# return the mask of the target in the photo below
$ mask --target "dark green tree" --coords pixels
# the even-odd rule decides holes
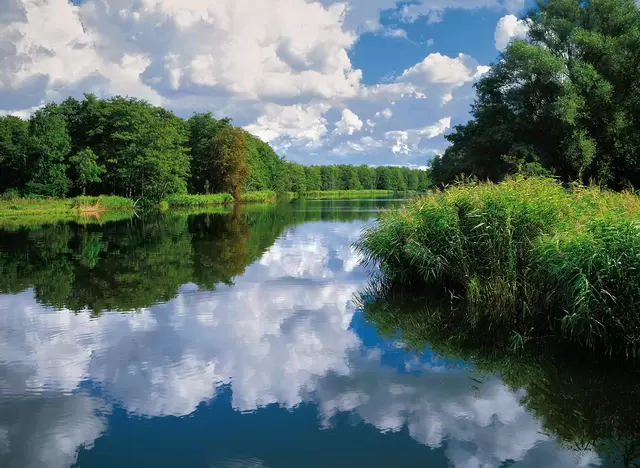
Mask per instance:
[[[310,191],[318,191],[322,189],[322,181],[321,166],[309,166],[305,167],[305,171],[307,190]]]
[[[240,199],[241,191],[245,185],[248,178],[250,169],[247,163],[244,131],[239,128],[230,126],[226,126],[218,132],[216,137],[211,144],[211,156],[213,163],[212,171],[210,174],[211,186],[214,187],[216,192],[225,192],[233,194],[236,199]]]
[[[29,126],[28,122],[13,116],[0,117],[0,193],[10,189],[17,190],[23,190],[26,183],[29,179],[30,173],[28,154],[29,132]]]
[[[594,180],[618,189],[628,183],[638,187],[640,181],[640,90],[640,7],[632,0],[596,0],[585,2],[574,0],[549,0],[539,2],[537,7],[526,15],[530,25],[527,40],[514,40],[487,74],[476,84],[477,96],[472,109],[472,121],[459,127],[447,137],[452,144],[439,159],[432,163],[434,180],[438,183],[448,183],[460,174],[474,175],[482,179],[498,180],[511,172],[538,173],[554,173],[566,180]]]
[[[375,189],[375,173],[374,169],[366,165],[361,165],[357,167],[357,172],[360,184],[363,190],[371,190]]]
[[[69,188],[69,181],[66,175],[67,166],[66,159],[71,148],[71,141],[67,131],[65,119],[60,115],[55,105],[50,104],[34,113],[29,121],[28,158],[28,165],[31,175],[25,187],[28,193],[46,196],[61,197],[65,196]]]
[[[74,185],[80,189],[83,195],[85,195],[87,187],[91,184],[102,182],[100,177],[106,170],[104,166],[97,163],[97,155],[89,148],[85,148],[69,158],[73,175],[72,179]]]

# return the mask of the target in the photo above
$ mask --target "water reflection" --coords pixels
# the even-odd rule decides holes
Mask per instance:
[[[419,354],[405,352],[394,339],[383,339],[364,319],[352,299],[369,281],[351,246],[369,214],[283,208],[191,217],[177,215],[97,226],[58,225],[36,230],[0,234],[3,271],[12,274],[1,283],[6,294],[0,295],[0,465],[12,467],[68,467],[77,460],[79,466],[254,466],[258,467],[427,465],[432,466],[497,466],[510,461],[523,466],[586,466],[599,460],[593,452],[562,448],[520,401],[524,393],[506,386],[497,376],[483,376],[471,366],[427,352]],[[306,222],[325,218],[343,221]]]

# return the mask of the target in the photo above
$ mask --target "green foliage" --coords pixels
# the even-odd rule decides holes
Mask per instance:
[[[215,193],[217,194],[199,195],[190,195],[186,194],[172,195],[165,199],[169,207],[186,207],[195,206],[218,205],[226,205],[234,203],[234,197],[228,193]]]
[[[640,8],[633,0],[597,0],[584,3],[562,0],[541,1],[528,15],[529,27],[527,40],[513,40],[499,59],[476,85],[477,95],[472,111],[472,120],[465,125],[457,126],[454,132],[446,137],[452,144],[441,157],[432,162],[433,178],[438,185],[450,183],[463,174],[496,181],[500,180],[507,174],[554,174],[566,181],[575,180],[586,182],[592,179],[616,189],[640,184],[640,137],[637,131],[640,125],[640,77],[637,51],[640,47]]]
[[[385,197],[392,196],[395,192],[387,190],[335,190],[331,191],[310,191],[305,194],[305,198],[310,199],[345,199],[358,198],[381,197]]]
[[[29,136],[27,149],[28,167],[31,175],[25,185],[25,190],[30,193],[44,196],[57,197],[65,196],[69,187],[69,181],[66,176],[67,165],[64,163],[71,149],[71,144],[64,119],[56,110],[54,105],[49,105],[33,114],[29,122]]]
[[[241,129],[229,126],[225,126],[217,133],[216,137],[212,140],[210,149],[213,162],[212,169],[209,179],[216,192],[232,193],[235,199],[240,199],[240,194],[248,179],[250,170],[249,166],[246,159],[245,134]]]
[[[299,164],[293,163],[283,163],[282,166],[283,170],[284,190],[288,192],[293,192],[300,195],[304,195],[307,191],[307,185],[306,180],[305,167]]]
[[[86,195],[86,190],[89,184],[97,183],[102,181],[100,177],[107,170],[104,166],[97,163],[98,158],[92,150],[87,147],[69,158],[74,174],[74,184],[81,189],[83,195]]]
[[[14,226],[35,225],[66,221],[83,222],[92,220],[102,222],[112,219],[128,218],[134,214],[134,202],[130,199],[114,196],[101,196],[97,197],[82,197],[61,199],[57,198],[30,198],[0,197],[0,227],[4,228]]]
[[[275,191],[267,190],[261,191],[253,191],[242,193],[241,197],[239,201],[242,203],[272,203],[276,201],[277,195]]]
[[[305,166],[285,160],[277,155],[270,145],[241,129],[233,126],[229,118],[215,119],[211,113],[196,114],[185,120],[162,108],[154,106],[143,100],[118,96],[104,100],[88,93],[81,101],[69,97],[59,105],[49,104],[34,114],[28,122],[16,117],[0,117],[0,194],[11,189],[26,197],[52,197],[105,194],[122,196],[135,199],[145,206],[156,206],[168,196],[186,194],[232,193],[238,201],[244,192],[274,191],[281,196],[288,192],[303,195],[309,191],[346,190],[426,190],[430,185],[426,171],[395,167],[383,169],[387,177],[379,180],[378,170],[365,166]],[[575,144],[581,149],[586,143],[581,140]]]
[[[213,191],[211,176],[213,172],[213,160],[211,152],[211,145],[220,130],[225,127],[230,125],[230,119],[216,120],[211,113],[206,113],[202,114],[194,114],[187,122],[189,130],[189,147],[191,151],[191,159],[192,171],[190,185],[190,191],[193,193],[209,193]]]
[[[81,196],[70,199],[72,208],[80,208],[90,206],[99,207],[102,211],[116,212],[120,211],[131,212],[134,210],[134,201],[128,198],[117,196]]]
[[[640,199],[636,194],[603,191],[597,187],[565,189],[553,180],[536,178],[527,179],[519,178],[497,184],[459,185],[442,192],[417,199],[401,211],[382,214],[378,223],[366,228],[357,246],[367,262],[378,263],[387,282],[403,284],[410,289],[444,291],[452,297],[460,297],[474,305],[478,314],[489,317],[492,323],[508,324],[512,329],[526,337],[551,334],[611,353],[637,354],[640,341],[640,293],[637,289],[636,260],[640,254],[640,231],[636,228],[640,217]]]
[[[29,140],[29,123],[17,117],[9,116],[4,117],[0,117],[0,166],[2,169],[0,172],[0,191],[15,190],[17,191],[24,187],[29,177],[29,162],[27,145]]]

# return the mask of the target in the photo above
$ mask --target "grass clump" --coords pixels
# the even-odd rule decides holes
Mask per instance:
[[[82,196],[72,199],[71,207],[78,210],[81,212],[117,212],[134,211],[134,201],[128,198],[116,196]]]
[[[566,189],[553,180],[541,178],[519,178],[497,183],[459,185],[413,201],[399,212],[382,213],[376,224],[366,227],[356,245],[366,261],[379,264],[384,281],[423,291],[436,291],[471,304],[477,324],[489,318],[491,323],[510,326],[524,341],[551,333],[593,348],[603,347],[608,352],[625,352],[635,356],[640,339],[640,291],[637,287],[640,277],[640,201],[635,193],[614,193],[594,187],[576,187]]]
[[[304,194],[304,198],[311,199],[341,199],[364,198],[390,196],[392,196],[395,192],[391,190],[329,190],[327,191],[310,191]]]
[[[82,197],[64,199],[52,198],[16,198],[4,196],[0,198],[0,228],[14,228],[67,221],[83,222],[87,220],[102,222],[112,218],[118,219],[125,218],[134,213],[134,202],[128,198],[114,196]]]
[[[227,193],[218,193],[214,194],[199,195],[181,194],[172,195],[166,198],[166,200],[169,208],[178,207],[192,207],[212,205],[215,206],[234,204],[234,199],[232,195]]]
[[[272,203],[276,202],[277,196],[276,191],[265,190],[263,191],[253,191],[242,193],[239,201],[242,203]]]

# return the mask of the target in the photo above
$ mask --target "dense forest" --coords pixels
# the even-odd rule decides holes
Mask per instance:
[[[524,19],[530,23],[526,39],[512,41],[486,75],[476,83],[477,96],[472,108],[472,121],[456,127],[446,138],[452,143],[441,157],[436,157],[432,164],[432,177],[437,184],[446,184],[463,174],[496,181],[511,173],[552,174],[566,181],[594,182],[617,189],[630,185],[640,188],[640,36],[640,7],[632,0],[548,0],[542,1]]]
[[[159,201],[167,195],[188,193],[201,194],[227,192],[238,198],[241,192],[263,190],[303,193],[314,190],[345,190],[376,189],[400,191],[409,190],[425,190],[429,183],[426,171],[395,167],[341,166],[306,166],[287,161],[276,154],[269,144],[233,125],[229,118],[217,119],[210,113],[196,114],[185,120],[171,112],[138,99],[118,96],[105,100],[86,94],[83,100],[68,98],[60,104],[51,103],[38,110],[27,121],[14,116],[0,117],[0,193],[7,197],[24,196],[64,197],[79,195],[115,195]]]

